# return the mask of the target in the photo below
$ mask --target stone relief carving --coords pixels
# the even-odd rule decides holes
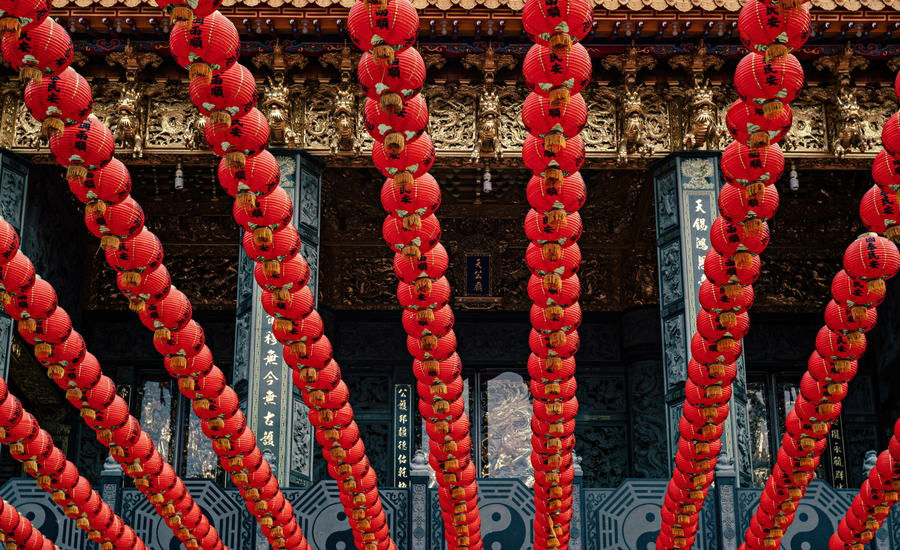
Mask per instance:
[[[426,85],[423,94],[427,101],[429,109],[428,132],[437,149],[466,151],[470,150],[475,142],[476,128],[475,104],[479,94],[477,88],[467,85],[448,84],[442,86]]]
[[[667,377],[667,383],[669,387],[673,387],[686,380],[686,356],[685,341],[683,323],[683,313],[673,318],[665,320],[663,332],[664,346],[664,354],[668,376]]]
[[[648,143],[647,134],[645,127],[644,109],[641,97],[641,85],[632,91],[626,87],[624,91],[624,103],[621,121],[621,132],[618,149],[618,161],[623,164],[627,163],[629,155],[638,155],[642,158],[653,152],[653,146]]]
[[[633,463],[634,472],[642,477],[649,478],[666,477],[668,465],[665,459],[667,455],[666,442],[665,407],[663,401],[663,368],[658,361],[640,363],[629,368],[630,384],[630,395],[632,415]]]

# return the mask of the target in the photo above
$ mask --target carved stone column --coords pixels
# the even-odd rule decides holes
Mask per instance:
[[[432,530],[429,524],[428,487],[430,472],[425,453],[420,449],[415,452],[410,465],[410,480],[412,488],[412,517],[411,522],[412,534],[411,550],[424,550],[431,547],[428,535]],[[438,539],[433,546],[437,546],[443,542]]]
[[[101,474],[101,496],[113,509],[116,514],[121,514],[122,503],[121,494],[122,484],[124,476],[123,468],[112,456],[108,456],[105,460]]]
[[[0,216],[14,227],[21,237],[24,223],[25,202],[30,165],[28,161],[16,155],[5,149],[0,148]],[[4,380],[8,379],[11,346],[14,329],[14,321],[4,312],[0,312],[0,375]]]
[[[739,544],[738,535],[736,504],[737,500],[737,473],[734,468],[733,460],[724,455],[720,455],[715,471],[717,486],[716,497],[718,501],[719,548],[723,550],[736,550]]]
[[[704,277],[703,262],[710,247],[710,228],[718,213],[717,197],[721,184],[719,164],[720,151],[683,151],[674,153],[650,166],[654,179],[656,214],[660,300],[665,388],[666,415],[669,469],[671,469],[679,438],[678,424],[681,417],[690,351],[690,341],[696,330],[696,317],[700,310],[699,289]],[[738,373],[734,383],[729,417],[722,437],[723,451],[736,462],[739,484],[750,485],[749,424],[747,415],[746,376],[741,356],[738,360]]]
[[[270,318],[262,306],[260,291],[254,280],[254,262],[248,258],[241,247],[238,278],[238,298],[235,342],[234,383],[250,425],[257,437],[257,443],[283,486],[306,486],[312,481],[313,431],[307,419],[308,410],[299,392],[293,387],[291,371],[282,356],[282,346],[273,336]],[[317,286],[321,198],[320,193],[323,163],[300,149],[272,149],[281,171],[281,185],[294,201],[294,223],[301,237],[301,255],[307,260],[311,273],[308,285],[313,294],[317,296]]]

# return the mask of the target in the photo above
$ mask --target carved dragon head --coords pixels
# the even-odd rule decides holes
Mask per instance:
[[[288,106],[288,96],[289,92],[287,87],[281,82],[276,82],[270,77],[268,78],[269,84],[264,94],[263,105],[267,107],[277,106],[278,107],[284,108]]]
[[[624,99],[625,114],[626,118],[631,118],[643,116],[643,107],[640,92],[640,85],[633,90],[626,88]]]
[[[709,82],[707,81],[704,83],[698,81],[692,91],[691,105],[695,112],[705,110],[707,111],[714,110],[716,105],[713,96],[714,92],[709,87]]]
[[[854,94],[850,91],[842,90],[837,98],[837,103],[839,111],[839,116],[842,121],[849,122],[855,121],[860,119],[860,108],[857,100]]]

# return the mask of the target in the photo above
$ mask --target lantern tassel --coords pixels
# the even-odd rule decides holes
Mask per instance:
[[[563,210],[553,210],[546,213],[547,221],[550,226],[557,230],[567,227],[567,213]]]
[[[402,110],[403,106],[402,96],[398,93],[394,92],[388,92],[381,95],[380,100],[380,107],[384,110],[395,115],[400,110]]]
[[[570,101],[571,92],[568,88],[562,87],[558,87],[550,90],[549,95],[549,103],[551,107],[558,108],[563,108],[567,107]]]
[[[565,332],[560,331],[554,331],[549,336],[549,343],[551,348],[555,348],[566,345],[567,340]]]
[[[713,399],[717,400],[722,398],[723,394],[723,390],[722,386],[718,385],[714,385],[706,387],[706,397],[709,399]]]
[[[236,170],[243,169],[246,164],[246,154],[241,151],[228,151],[225,158],[228,163],[231,170]]]
[[[393,132],[386,135],[384,143],[386,148],[393,153],[399,153],[404,151],[406,141],[404,135],[398,132]]]
[[[37,328],[37,324],[35,320],[30,318],[19,321],[18,326],[19,331],[31,334],[33,334]]]
[[[39,86],[42,81],[42,71],[37,67],[28,65],[21,68],[19,72],[19,80],[27,85],[31,82],[34,82],[35,86]]]
[[[105,250],[107,248],[111,246],[116,250],[119,246],[120,242],[118,238],[114,236],[108,235],[104,235],[101,239],[100,245],[101,249]]]
[[[171,331],[166,328],[160,328],[155,330],[153,339],[154,343],[162,343],[166,342],[171,339]]]
[[[420,259],[422,254],[418,246],[413,244],[407,244],[402,250],[403,257],[408,259],[413,258],[417,260]]]
[[[180,372],[187,368],[187,358],[178,355],[169,357],[169,369],[173,371]]]
[[[208,64],[201,62],[193,62],[189,70],[189,78],[192,82],[196,79],[199,85],[206,86],[210,86],[212,71]]]
[[[543,279],[542,284],[544,291],[553,294],[558,294],[561,289],[562,280],[559,274],[551,273],[544,275]]]
[[[851,361],[847,360],[835,360],[834,363],[834,369],[837,373],[844,374],[850,371],[852,367]]]
[[[769,119],[775,118],[781,114],[784,110],[784,106],[781,100],[776,99],[766,101],[763,105],[763,112],[765,117]]]
[[[0,35],[13,34],[15,40],[17,41],[20,39],[21,25],[17,17],[7,16],[0,19]]]
[[[410,185],[414,184],[414,176],[409,172],[404,171],[396,173],[393,177],[393,186],[396,191],[402,193],[410,192]]]
[[[231,127],[232,122],[231,115],[226,111],[222,110],[212,111],[209,118],[209,122],[216,126],[223,127],[222,129],[227,129]]]
[[[720,363],[715,363],[708,366],[708,370],[709,374],[712,378],[720,378],[724,376],[726,371],[725,370],[725,366]]]
[[[244,211],[248,211],[253,209],[257,207],[256,195],[248,191],[241,191],[236,197],[236,202]]]
[[[755,132],[749,137],[748,145],[753,148],[759,148],[766,147],[770,144],[769,135],[767,132]]]
[[[317,371],[313,368],[306,367],[306,368],[301,369],[299,374],[303,381],[309,384],[313,384],[317,382],[318,376]],[[292,350],[293,353],[293,347]]]
[[[85,205],[85,211],[86,215],[90,215],[96,217],[102,216],[106,211],[107,206],[106,202],[99,200],[92,200]]]
[[[557,416],[562,415],[562,403],[556,402],[546,403],[545,408],[546,414],[552,416]]]
[[[42,133],[49,138],[50,137],[61,137],[61,136],[65,129],[65,124],[63,120],[55,116],[49,116],[42,122]]]
[[[729,337],[724,337],[716,342],[716,348],[718,352],[723,353],[730,352],[734,350],[736,346],[736,343],[734,339]]]
[[[562,254],[562,247],[557,243],[553,242],[549,242],[544,244],[542,248],[542,256],[544,260],[551,261],[557,261]]]
[[[868,291],[880,295],[884,295],[886,291],[886,287],[884,281],[881,279],[872,279],[867,282]]]
[[[453,441],[449,442],[447,442],[443,444],[442,449],[444,453],[453,453],[457,452],[458,448],[457,443]]]
[[[555,33],[550,36],[548,41],[549,47],[558,55],[570,53],[573,43],[571,36],[566,33]]]
[[[886,238],[887,238],[896,244],[900,242],[900,225],[893,225],[888,227],[885,234]]]
[[[560,169],[556,168],[548,168],[542,173],[543,179],[543,184],[547,187],[552,188],[556,188],[563,183],[564,175]]]
[[[82,185],[87,177],[88,173],[88,169],[82,164],[75,163],[68,166],[67,171],[67,181],[72,184]]]
[[[765,189],[765,185],[763,182],[757,181],[746,186],[746,194],[748,199],[759,199],[764,197]]]
[[[556,305],[545,308],[543,312],[544,319],[549,322],[557,322],[561,321],[564,315],[564,309],[557,305]]]
[[[785,57],[789,52],[788,47],[783,44],[774,44],[767,47],[765,54],[765,63],[768,64],[775,60]]]
[[[262,246],[273,245],[273,234],[271,229],[267,227],[259,227],[254,230],[253,235],[253,239],[254,245],[258,247]]]
[[[417,294],[423,294],[427,296],[431,294],[433,284],[431,279],[427,277],[422,277],[415,280],[415,289]]]
[[[34,351],[35,351],[35,356],[40,360],[44,360],[48,358],[52,353],[52,347],[50,344],[43,342],[36,344]]]
[[[743,289],[742,285],[738,284],[730,284],[725,286],[725,292],[727,297],[732,300],[739,299],[743,297]]]
[[[566,141],[565,136],[559,133],[550,133],[545,136],[544,141],[544,149],[555,154],[559,153],[560,150],[566,148]]]
[[[429,309],[423,309],[416,312],[416,318],[419,325],[426,325],[431,324],[434,320],[434,314],[433,310]]]
[[[303,342],[294,342],[290,344],[290,352],[300,358],[304,359],[308,358],[308,353],[306,344]],[[315,379],[317,379],[317,372],[313,369],[303,369],[308,371],[312,371],[312,382],[307,383],[315,383]],[[305,378],[308,380],[309,376]]]
[[[193,22],[193,13],[190,7],[186,5],[181,6],[177,5],[172,7],[170,14],[170,26],[174,26],[175,22],[182,21],[186,23],[187,28],[190,28]]]
[[[393,64],[395,57],[395,53],[392,45],[382,44],[375,47],[372,52],[374,61],[376,66],[387,66]],[[383,0],[386,4],[386,0]]]
[[[405,230],[410,231],[417,231],[421,229],[422,225],[421,219],[420,215],[416,214],[411,214],[403,218],[403,226]]]
[[[737,325],[736,316],[735,312],[721,312],[718,321],[719,324],[727,328],[732,328]]]

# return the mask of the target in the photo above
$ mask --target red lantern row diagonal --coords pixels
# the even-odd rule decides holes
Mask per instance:
[[[67,313],[56,305],[56,295],[49,283],[36,278],[30,289],[10,297],[6,305],[12,315],[20,319],[18,325],[20,336],[34,346],[35,355],[48,369],[48,375],[64,390],[70,403],[79,409],[86,424],[95,431],[99,441],[110,449],[110,454],[134,481],[136,487],[144,493],[176,535],[189,548],[202,548],[206,550],[222,550],[224,546],[218,534],[196,504],[181,480],[158,452],[146,433],[142,432],[139,421],[129,413],[129,406],[117,393],[115,384],[102,373],[100,365],[94,356],[86,351],[84,339],[72,329],[72,323]],[[12,273],[9,263],[33,272],[30,262],[21,252],[4,256],[0,261],[6,265],[3,275]],[[17,250],[19,238],[12,226],[0,220],[4,250]],[[38,477],[38,484],[46,489],[52,482],[52,475],[44,473]],[[4,287],[13,281],[4,276],[0,278]]]
[[[863,481],[860,491],[854,498],[844,517],[839,523],[837,531],[829,540],[829,550],[864,550],[867,543],[871,542],[877,532],[882,526],[891,509],[898,502],[900,487],[900,420],[894,425],[894,433],[890,440],[889,448],[879,455],[874,468],[869,471],[867,479]]]
[[[712,480],[727,416],[732,383],[737,371],[735,363],[741,352],[741,341],[749,328],[748,312],[754,297],[752,285],[758,279],[761,265],[758,257],[770,242],[767,220],[773,216],[778,207],[778,194],[774,184],[784,172],[784,157],[777,143],[789,132],[793,117],[788,103],[798,95],[804,80],[799,62],[790,53],[808,39],[809,16],[807,7],[751,1],[743,6],[738,28],[750,52],[739,62],[734,80],[740,99],[730,106],[725,122],[734,141],[726,147],[720,163],[725,183],[719,194],[719,216],[711,225],[711,250],[707,253],[703,266],[706,278],[699,290],[701,309],[696,319],[697,331],[692,337],[684,404],[674,470],[665,499],[657,549],[691,548],[696,535],[699,513]],[[747,544],[750,549],[777,547],[784,524],[771,520],[766,524],[765,534],[756,523],[750,527],[757,539]],[[813,472],[812,461],[803,461],[803,474],[789,479],[782,476],[779,481],[795,486],[795,495],[808,481],[806,472]],[[767,30],[773,21],[781,31],[773,34]],[[769,21],[760,21],[759,14],[769,14]]]
[[[215,366],[199,324],[192,320],[192,307],[186,296],[174,288],[164,264],[161,242],[144,228],[144,213],[129,195],[131,182],[127,169],[114,157],[110,130],[92,115],[81,119],[88,102],[80,79],[66,70],[71,61],[71,41],[64,29],[49,18],[35,28],[23,31],[18,39],[11,32],[3,36],[3,50],[32,52],[32,56],[15,65],[31,90],[29,108],[45,110],[34,113],[51,135],[51,151],[61,165],[67,167],[70,188],[86,205],[85,222],[91,232],[100,239],[110,265],[118,272],[117,284],[147,327],[154,331],[154,344],[165,358],[167,370],[179,379],[179,389],[192,400],[194,412],[203,422],[204,434],[215,442],[214,447],[272,546],[303,549],[309,547],[278,484],[239,408],[238,397]],[[207,137],[216,152],[227,157],[228,168],[241,169],[264,151],[269,136],[264,117],[246,103],[256,93],[245,85],[246,72],[215,78],[235,66],[239,44],[233,24],[202,0],[195,11],[185,2],[177,0],[163,3],[177,21],[171,37],[178,62],[190,68],[198,102],[214,116],[217,122],[208,126]],[[34,332],[43,318],[55,319],[53,327],[65,326],[61,316],[51,317],[56,296],[44,281],[36,280],[29,260],[7,248],[2,298],[24,332]],[[156,487],[155,474],[163,475],[161,488],[175,478],[159,468],[163,463],[149,437],[120,415],[113,417],[126,425],[111,424],[99,432],[135,475],[148,470],[148,488]],[[172,492],[150,497],[163,502],[157,509],[187,545],[215,550],[223,543],[177,480]],[[47,353],[51,374],[60,375],[71,362],[72,367],[84,361],[84,341],[74,332],[57,345],[35,341],[38,355]],[[247,223],[255,225],[253,232],[265,240],[275,228],[283,227],[287,206],[281,195],[265,198],[252,195],[257,211],[249,213]],[[114,399],[114,385],[104,376],[91,390],[70,386],[73,404],[81,393],[82,409],[92,427],[108,416],[100,397]],[[79,91],[76,104],[47,112],[51,102],[40,76],[62,76],[56,85]],[[199,86],[223,87],[223,101],[207,101],[219,92],[200,93]],[[115,438],[118,432],[140,436],[136,441]],[[192,31],[201,33],[203,41],[189,40]],[[252,192],[236,183],[236,192]],[[93,378],[84,378],[84,384],[94,384]],[[60,119],[48,123],[44,116]]]
[[[262,290],[262,305],[273,318],[273,334],[284,346],[284,360],[295,370],[293,380],[310,409],[310,421],[316,428],[316,437],[329,464],[329,472],[337,482],[357,547],[369,550],[387,550],[395,548],[388,531],[374,473],[368,461],[349,402],[349,393],[343,382],[328,339],[324,337],[322,321],[314,309],[314,297],[306,285],[310,276],[309,266],[299,254],[300,236],[292,223],[293,205],[287,193],[279,186],[280,172],[276,159],[265,150],[270,130],[265,117],[254,107],[258,93],[250,72],[232,59],[233,25],[216,11],[217,0],[200,1],[192,12],[183,0],[163,4],[180,23],[174,29],[198,29],[211,34],[199,53],[194,43],[184,43],[184,33],[171,33],[172,52],[191,52],[182,64],[191,71],[191,98],[197,108],[210,119],[206,127],[206,141],[222,159],[218,171],[221,184],[235,200],[233,212],[236,221],[246,232],[242,243],[246,252],[257,264],[254,277]],[[246,429],[244,417],[236,415],[211,431],[223,431],[215,449],[230,457],[228,469],[259,490],[249,489],[241,494],[256,502],[256,513],[272,545],[303,549],[308,546],[293,518],[293,509],[285,502],[269,466],[260,456],[253,434]],[[192,382],[182,374],[182,379],[202,400],[208,387],[220,388],[223,384],[207,384],[208,377]],[[403,143],[409,137],[403,129],[397,129]],[[234,430],[250,432],[250,437],[236,436]],[[182,334],[190,328],[185,326],[172,334]],[[395,102],[385,101],[385,106],[396,106]]]
[[[24,465],[25,472],[38,479],[38,485],[52,496],[55,503],[64,509],[65,515],[76,522],[78,528],[88,533],[88,538],[99,544],[102,550],[143,550],[146,546],[131,527],[127,525],[100,496],[54,443],[49,433],[41,428],[34,416],[24,410],[21,402],[9,392],[5,382],[0,379],[0,442],[8,446],[11,457]],[[0,513],[0,531],[6,544],[13,543],[34,550],[51,550],[55,548],[51,541],[44,539],[36,529],[9,504],[3,503]]]
[[[742,550],[778,547],[782,536],[793,520],[794,512],[825,449],[832,422],[840,415],[842,402],[858,369],[858,362],[866,349],[866,334],[877,322],[877,307],[885,298],[886,280],[894,276],[900,268],[900,255],[894,242],[900,234],[895,227],[896,190],[893,186],[893,130],[890,119],[881,132],[887,147],[874,159],[873,174],[876,184],[865,194],[860,204],[860,215],[869,232],[858,237],[845,251],[842,270],[834,278],[831,285],[832,297],[825,310],[825,325],[817,334],[814,351],[808,362],[808,369],[801,381],[801,394],[786,419],[786,431],[778,455],[778,462],[768,480],[759,507],[751,521]],[[829,543],[829,550],[862,550],[874,537],[898,497],[900,466],[899,429],[895,429],[889,450],[882,452]]]
[[[438,182],[427,172],[434,160],[434,147],[424,130],[428,119],[427,105],[420,93],[425,74],[424,63],[418,51],[409,47],[418,36],[418,15],[409,0],[391,0],[383,4],[359,0],[351,9],[349,28],[352,40],[365,51],[358,72],[361,86],[368,96],[364,118],[366,128],[375,140],[372,159],[387,178],[382,188],[382,203],[388,214],[383,225],[383,235],[394,253],[394,268],[399,280],[397,292],[399,301],[404,308],[403,325],[408,334],[407,345],[415,359],[413,369],[418,382],[419,410],[425,422],[429,441],[429,461],[436,474],[446,542],[450,549],[482,549],[475,468],[471,455],[470,423],[466,411],[460,360],[456,352],[456,336],[452,329],[454,317],[449,305],[450,287],[444,274],[448,266],[447,252],[440,243],[440,225],[435,214],[442,198]]]
[[[532,208],[525,218],[525,233],[531,242],[526,252],[526,264],[532,275],[528,285],[528,293],[533,302],[530,316],[533,327],[530,337],[532,353],[528,361],[533,402],[531,463],[535,472],[535,549],[566,548],[569,542],[572,513],[574,427],[579,404],[575,396],[575,355],[579,342],[577,330],[581,322],[579,269],[581,257],[577,242],[582,233],[582,221],[578,211],[586,200],[586,186],[578,170],[585,160],[584,144],[579,135],[587,120],[587,105],[579,92],[590,82],[592,70],[590,59],[580,41],[592,27],[592,2],[581,0],[554,1],[537,0],[526,4],[523,13],[523,25],[527,34],[537,43],[528,50],[523,68],[526,83],[531,91],[522,108],[523,123],[530,136],[523,142],[523,161],[533,175],[527,187],[527,197]]]

